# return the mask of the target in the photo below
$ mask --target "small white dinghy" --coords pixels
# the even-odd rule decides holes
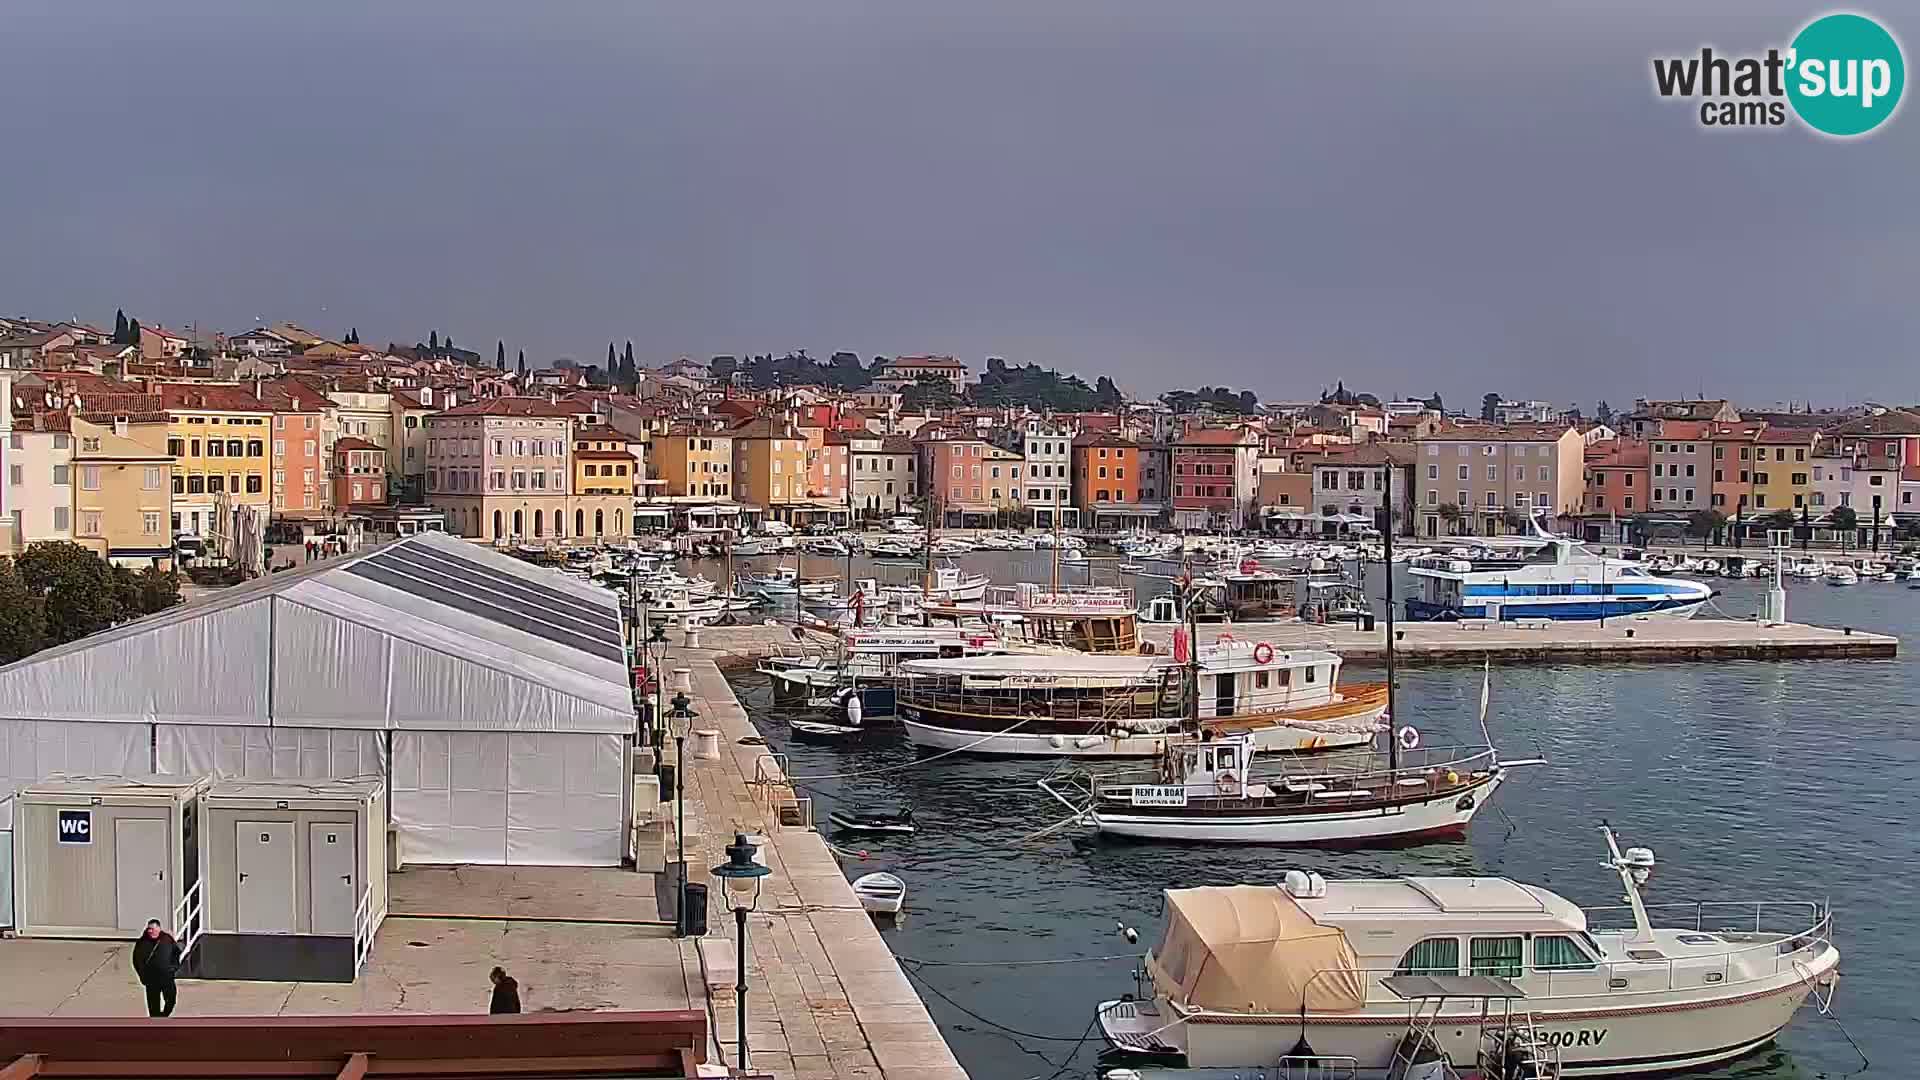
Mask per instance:
[[[904,905],[905,886],[904,881],[894,874],[876,871],[852,880],[852,887],[866,911],[872,914],[897,915]]]

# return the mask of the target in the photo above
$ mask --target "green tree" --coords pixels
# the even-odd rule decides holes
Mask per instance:
[[[1595,412],[1595,420],[1602,425],[1611,425],[1614,415],[1612,408],[1605,399],[1598,401]]]
[[[428,342],[428,347],[430,351],[437,354],[440,349],[440,344],[437,330],[430,330]]]
[[[123,309],[117,309],[115,325],[112,338],[112,343],[118,345],[129,344],[128,337],[129,323]]]
[[[1638,513],[1630,517],[1627,522],[1630,541],[1633,545],[1643,547],[1647,545],[1651,539],[1652,523],[1651,517],[1644,513]]]
[[[607,355],[605,368],[609,373],[618,372],[618,360],[615,345],[610,341],[607,348]]]
[[[1687,533],[1701,540],[1704,549],[1710,538],[1716,538],[1726,525],[1726,518],[1721,514],[1712,510],[1697,510],[1690,514],[1687,521]]]
[[[945,408],[959,404],[960,399],[950,380],[937,375],[923,375],[904,389],[902,396],[902,409],[909,411],[924,411],[931,408]]]
[[[1436,391],[1428,398],[1423,403],[1424,407],[1435,412],[1444,414],[1444,403],[1441,394]]]
[[[523,348],[518,351],[518,374],[523,384],[526,378],[528,369]]]
[[[629,392],[636,392],[638,384],[638,370],[634,355],[633,342],[627,340],[620,360],[618,385]]]
[[[729,381],[739,369],[739,361],[735,357],[728,355],[715,355],[710,360],[708,366],[710,375],[717,380],[724,382]]]
[[[37,651],[46,644],[43,598],[23,582],[12,559],[0,558],[0,663],[9,663]]]
[[[29,545],[15,563],[23,585],[42,601],[45,618],[45,637],[49,644],[64,643],[107,628],[126,617],[123,598],[108,564],[83,547],[67,541],[43,541]]]
[[[1830,526],[1838,535],[1841,541],[1843,550],[1850,545],[1858,524],[1858,514],[1851,506],[1841,506],[1833,509],[1828,516]]]
[[[357,345],[361,343],[356,327],[351,327],[344,343]]]
[[[506,371],[506,361],[503,340],[497,340],[496,351],[496,369],[502,371]]]
[[[141,614],[150,614],[175,606],[183,601],[180,586],[180,577],[176,572],[151,566],[136,575],[137,595],[137,611]]]
[[[1454,536],[1459,535],[1459,524],[1463,516],[1461,508],[1456,504],[1449,502],[1440,505],[1437,510],[1438,515],[1447,525],[1447,535]]]
[[[1109,376],[1102,375],[1097,378],[1095,386],[1095,407],[1100,410],[1110,412],[1118,410],[1123,405],[1123,397],[1117,386]]]
[[[128,335],[128,339],[124,344],[132,345],[137,347],[140,344],[142,332],[140,321],[136,318],[129,321]]]

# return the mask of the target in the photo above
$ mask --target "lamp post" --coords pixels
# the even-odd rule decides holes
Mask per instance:
[[[680,937],[687,937],[688,928],[685,903],[684,796],[686,780],[684,758],[684,743],[691,719],[697,714],[690,707],[690,702],[684,693],[676,692],[672,700],[670,717],[676,746],[675,769],[676,831],[676,847],[677,853],[675,879],[676,934]]]
[[[664,667],[666,660],[666,634],[664,624],[654,624],[649,620],[647,641],[652,647],[655,663],[653,674],[655,689],[655,699],[651,712],[651,743],[657,756],[664,738],[659,724],[665,715],[664,690]],[[642,593],[643,604],[650,602],[650,593]]]
[[[746,980],[747,964],[747,914],[757,905],[762,879],[771,870],[754,859],[755,845],[751,844],[743,833],[736,833],[735,842],[726,848],[728,861],[712,868],[712,875],[724,880],[729,904],[735,914],[737,958],[737,1048],[738,1067],[744,1076],[749,1070],[747,1036]]]

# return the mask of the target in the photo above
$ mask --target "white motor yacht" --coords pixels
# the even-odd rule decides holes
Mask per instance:
[[[1656,862],[1648,848],[1621,849],[1603,825],[1611,869],[1625,888],[1627,908],[1582,909],[1551,890],[1502,877],[1418,877],[1329,881],[1294,870],[1281,883],[1167,890],[1164,937],[1146,959],[1139,994],[1099,1005],[1097,1020],[1117,1056],[1211,1075],[1332,1076],[1387,1076],[1407,1027],[1408,1007],[1393,980],[1422,976],[1448,980],[1481,976],[1509,981],[1523,996],[1528,1022],[1565,1077],[1689,1071],[1740,1057],[1771,1042],[1810,996],[1826,1011],[1837,983],[1839,958],[1825,902],[1646,904],[1641,893]],[[1451,1063],[1475,1062],[1483,1003],[1463,997],[1442,1002],[1431,1032]],[[1279,1071],[1276,1063],[1306,1066],[1340,1064],[1341,1072]]]
[[[1861,579],[1859,573],[1851,566],[1843,564],[1835,564],[1825,571],[1824,579],[1828,585],[1837,586],[1848,586],[1857,585]]]

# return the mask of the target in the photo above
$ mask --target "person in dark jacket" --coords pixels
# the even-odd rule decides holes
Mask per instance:
[[[133,950],[132,963],[134,972],[144,986],[150,1018],[171,1016],[175,1006],[177,988],[176,980],[181,963],[181,951],[175,939],[163,930],[158,920],[150,920]]]
[[[489,1010],[490,1014],[517,1014],[521,1012],[521,1006],[517,981],[505,972],[503,968],[496,966],[491,971],[489,976],[493,987]]]

